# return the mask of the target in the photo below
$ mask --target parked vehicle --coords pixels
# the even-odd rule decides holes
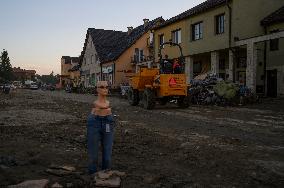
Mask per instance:
[[[9,94],[11,89],[11,85],[10,84],[7,84],[3,85],[3,93],[5,94]]]
[[[46,84],[48,85],[44,85],[44,90],[54,91],[56,88],[55,86],[51,84]]]
[[[30,86],[30,89],[35,90],[37,90],[39,88],[37,84],[36,83],[32,83]]]
[[[16,88],[23,88],[23,85],[21,81],[14,81],[13,84],[15,87]]]

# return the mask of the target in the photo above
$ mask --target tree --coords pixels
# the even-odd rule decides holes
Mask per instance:
[[[7,50],[3,49],[3,52],[1,54],[1,58],[0,62],[1,60],[0,69],[0,74],[1,80],[6,81],[11,81],[13,78],[13,72],[12,68],[8,54]]]
[[[40,79],[43,83],[50,84],[55,84],[59,82],[58,77],[56,74],[55,76],[53,71],[48,75],[42,75],[40,78]]]

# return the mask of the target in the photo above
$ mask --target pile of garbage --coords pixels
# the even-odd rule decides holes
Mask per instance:
[[[258,101],[258,97],[252,93],[250,89],[245,86],[241,85],[228,81],[224,81],[223,79],[211,74],[203,74],[194,78],[191,82],[191,86],[189,89],[189,94],[191,98],[191,102],[194,104],[203,105],[219,105],[223,106],[234,105],[243,105],[249,103],[253,103]]]

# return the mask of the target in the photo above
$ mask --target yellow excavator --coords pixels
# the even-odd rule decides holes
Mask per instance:
[[[188,87],[186,80],[185,69],[185,60],[183,55],[181,46],[179,44],[171,42],[166,42],[161,44],[159,48],[159,68],[140,68],[139,72],[134,75],[130,80],[130,87],[128,91],[128,100],[131,106],[136,106],[141,102],[144,108],[149,110],[154,108],[157,101],[160,105],[166,105],[169,101],[173,100],[177,100],[177,105],[182,108],[186,108],[189,106]],[[161,52],[161,51],[165,45],[170,45],[179,48],[180,52],[180,57],[175,59],[168,59],[167,57],[163,58]]]

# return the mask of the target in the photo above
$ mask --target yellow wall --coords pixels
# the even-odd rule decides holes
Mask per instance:
[[[65,64],[65,62],[62,62],[61,65],[61,75],[66,75],[64,76],[69,75],[71,74],[67,71],[70,69],[71,69],[71,64]]]
[[[74,71],[70,72],[70,78],[75,86],[77,86],[79,84],[80,76],[80,71]]]
[[[184,56],[186,54],[186,50],[188,46],[188,42],[186,42],[188,38],[189,37],[185,35],[188,33],[188,30],[186,30],[186,21],[184,20],[182,21],[180,21],[167,26],[159,29],[154,32],[154,41],[155,61],[156,63],[159,59],[158,55],[159,47],[159,36],[163,34],[164,36],[164,42],[169,42],[169,41],[172,37],[172,33],[171,32],[178,29],[181,29],[181,44],[180,44],[183,49]],[[174,58],[180,56],[178,47],[172,47],[168,45],[166,45],[164,49],[161,50],[163,56],[163,58],[166,53],[169,57],[170,58]]]
[[[284,6],[284,1],[282,0],[233,0],[233,4],[232,5],[233,9],[233,13],[232,32],[232,37],[238,37],[240,40],[257,36],[265,34],[264,32],[264,28],[261,26],[260,21],[264,18],[280,8],[280,7]]]
[[[70,79],[75,79],[80,77],[80,71],[74,71],[70,72]]]
[[[135,71],[135,65],[132,65],[131,62],[131,57],[133,57],[135,53],[135,48],[139,48],[141,50],[143,49],[144,56],[149,56],[149,50],[147,46],[147,38],[149,37],[149,33],[146,33],[139,39],[129,48],[116,60],[115,65],[115,80],[114,85],[116,86],[120,86],[121,83],[128,83],[129,79],[127,78],[125,73],[121,71],[126,71],[130,70]]]
[[[187,39],[185,40],[188,44],[186,50],[185,48],[186,55],[192,55],[197,54],[201,52],[203,53],[228,48],[229,46],[229,35],[228,33],[229,29],[228,25],[229,19],[229,15],[228,10],[226,6],[222,6],[213,10],[194,16],[189,19],[186,20],[187,33]],[[192,35],[191,26],[196,23],[203,21],[203,38],[199,40],[193,41],[192,42],[191,35]],[[225,13],[225,32],[221,34],[217,35],[214,33],[216,33],[215,28],[215,17],[218,15],[222,14]]]
[[[156,30],[154,35],[155,39],[155,61],[158,62],[159,35],[164,34],[166,43],[171,38],[171,31],[181,28],[182,41],[181,45],[185,56],[198,54],[229,48],[229,11],[228,6],[224,5],[219,7],[191,17],[177,22]],[[234,38],[238,37],[240,40],[265,34],[264,29],[261,25],[260,22],[263,18],[275,11],[284,5],[284,0],[232,0],[230,4],[232,8],[232,45],[234,45]],[[191,25],[201,21],[203,21],[203,39],[195,41],[191,41]],[[225,13],[225,33],[218,35],[215,34],[215,16],[223,13]],[[178,57],[180,55],[175,47],[165,47],[164,53],[168,54],[170,58]]]

